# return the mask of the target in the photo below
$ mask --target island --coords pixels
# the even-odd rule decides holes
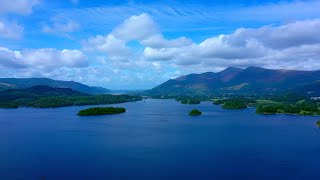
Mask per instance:
[[[316,124],[320,129],[320,120],[316,122]]]
[[[202,112],[196,109],[194,109],[188,113],[190,114],[188,115],[193,116],[197,116],[202,114]]]
[[[94,116],[99,115],[116,114],[123,113],[127,110],[125,108],[117,107],[96,107],[92,108],[86,109],[79,111],[77,115],[82,116]]]

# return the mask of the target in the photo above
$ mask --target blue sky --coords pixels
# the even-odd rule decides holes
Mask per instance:
[[[242,67],[255,66],[261,66],[266,68],[311,70],[320,69],[320,4],[320,0],[298,1],[254,1],[242,0],[235,2],[230,0],[210,1],[153,1],[149,0],[129,1],[102,1],[66,0],[60,1],[38,0],[0,0],[2,7],[0,7],[0,77],[46,77],[63,80],[73,80],[92,85],[96,85],[114,89],[148,89],[165,81],[189,73],[198,73],[210,71],[219,71],[230,66]]]

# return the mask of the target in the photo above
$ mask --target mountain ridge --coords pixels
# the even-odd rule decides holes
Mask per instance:
[[[89,94],[99,94],[110,93],[111,91],[107,89],[101,87],[89,86],[78,82],[72,81],[66,81],[56,80],[48,78],[0,78],[0,90],[15,89],[24,89],[32,87],[41,85],[54,87],[55,88],[67,88],[84,93]]]
[[[190,74],[171,79],[145,92],[148,94],[155,95],[177,95],[200,94],[206,94],[210,93],[215,94],[233,93],[248,94],[264,94],[277,93],[295,89],[295,88],[299,87],[301,93],[301,87],[306,86],[320,80],[320,70],[312,71],[277,69],[268,69],[260,67],[251,66],[243,69],[242,68],[230,67],[222,71],[214,73],[215,72],[208,72],[197,74]],[[318,83],[310,87],[316,88],[314,87],[320,83]]]
[[[11,101],[22,98],[24,99],[33,98],[45,97],[52,96],[86,96],[90,94],[87,94],[83,93],[67,88],[57,88],[49,86],[43,85],[36,85],[38,86],[34,86],[24,89],[8,89],[0,92],[0,97],[1,101]]]

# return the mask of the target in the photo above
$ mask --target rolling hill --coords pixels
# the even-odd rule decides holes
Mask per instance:
[[[99,94],[110,93],[111,91],[107,89],[100,87],[94,87],[85,85],[77,82],[71,81],[61,81],[45,78],[0,78],[0,90],[15,89],[24,89],[39,85],[44,86],[49,86],[57,88],[67,88],[84,93],[91,94]]]
[[[38,85],[39,86],[34,86],[29,88],[23,89],[11,89],[5,90],[0,92],[0,100],[3,101],[10,101],[22,98],[38,98],[52,96],[85,96],[89,94],[82,93],[68,88],[55,88],[50,86]]]
[[[303,87],[310,88],[314,91],[310,94],[320,91],[315,87],[320,87],[320,83],[315,83],[320,80],[320,71],[310,71],[288,70],[279,70],[267,69],[259,67],[249,67],[245,69],[230,67],[218,73],[208,72],[200,74],[191,74],[172,79],[146,92],[147,94],[154,95],[179,95],[202,94],[214,93],[215,94],[270,94],[294,90],[301,93],[307,93]]]

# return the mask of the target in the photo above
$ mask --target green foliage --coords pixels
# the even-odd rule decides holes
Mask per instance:
[[[138,101],[142,99],[140,96],[126,95],[90,95],[86,96],[76,96],[56,97],[51,97],[41,98],[37,100],[29,102],[27,106],[32,107],[45,108],[52,107],[73,106],[90,105],[111,104],[128,102],[133,101]]]
[[[18,108],[19,106],[17,103],[13,102],[0,102],[0,108],[9,108],[7,109],[12,108]]]
[[[41,98],[37,100],[32,101],[27,103],[25,106],[29,107],[42,108],[50,108],[59,107],[70,106],[74,105],[74,103],[71,99],[70,97],[44,97],[46,98]]]
[[[256,106],[256,113],[261,114],[286,114],[309,115],[320,115],[320,110],[318,102],[305,97],[299,96],[295,94],[291,93],[292,94],[285,94],[282,96],[279,95],[275,96],[269,96],[250,98],[240,97],[222,98],[218,99],[214,99],[214,104],[223,104],[221,108],[230,109],[240,109],[245,108],[248,106]]]
[[[283,109],[279,107],[281,106],[273,105],[259,105],[258,107],[257,105],[256,112],[258,114],[274,114],[278,113],[278,109]]]
[[[126,111],[125,108],[115,107],[94,107],[96,108],[91,108],[79,111],[78,114],[80,116],[93,116],[98,115],[115,114],[124,113]]]
[[[241,101],[228,101],[224,103],[222,107],[222,108],[227,109],[246,109],[247,107],[246,103],[245,103]]]
[[[227,102],[238,102],[238,104],[240,103],[249,104],[257,102],[255,100],[255,99],[248,98],[244,97],[232,97],[230,98],[224,98],[218,99],[214,99],[213,104],[217,105],[224,104]]]
[[[270,104],[277,105],[281,104],[281,102],[277,102],[272,100],[260,99],[256,100],[255,106],[256,105],[265,105],[265,104],[269,105]]]
[[[316,124],[320,129],[320,120],[316,122]]]
[[[214,103],[212,104],[219,105],[224,103],[226,99],[216,99],[212,102]]]
[[[215,97],[213,96],[208,94],[204,95],[196,95],[198,94],[191,95],[187,96],[189,95],[149,95],[145,93],[141,93],[141,95],[145,95],[153,99],[175,99],[176,101],[189,100],[189,99],[201,101],[209,101],[213,98]]]
[[[65,88],[55,88],[43,86],[39,86],[21,90],[8,90],[0,93],[0,108],[6,108],[29,107],[43,108],[58,107],[78,105],[91,105],[108,104],[121,103],[133,101],[138,101],[142,99],[142,96],[128,95],[112,95],[108,94],[100,95],[90,95],[82,93]]]
[[[256,112],[259,114],[275,114],[279,113],[286,114],[308,115],[319,115],[320,113],[320,111],[318,107],[318,104],[315,102],[304,100],[300,100],[295,103],[291,103],[287,102],[283,103],[277,103],[263,104],[259,104],[257,107]]]
[[[229,98],[215,99],[213,102],[213,104],[218,105],[222,104],[222,108],[227,109],[245,109],[250,104],[252,104],[256,102],[254,99],[242,97],[232,97],[234,98]]]
[[[304,102],[302,101],[306,98],[305,97],[295,93],[287,93],[285,94],[277,95],[269,98],[272,100],[278,102],[284,102],[289,103]]]
[[[193,116],[197,116],[202,114],[202,112],[196,109],[194,109],[188,113],[190,114],[188,115]]]

